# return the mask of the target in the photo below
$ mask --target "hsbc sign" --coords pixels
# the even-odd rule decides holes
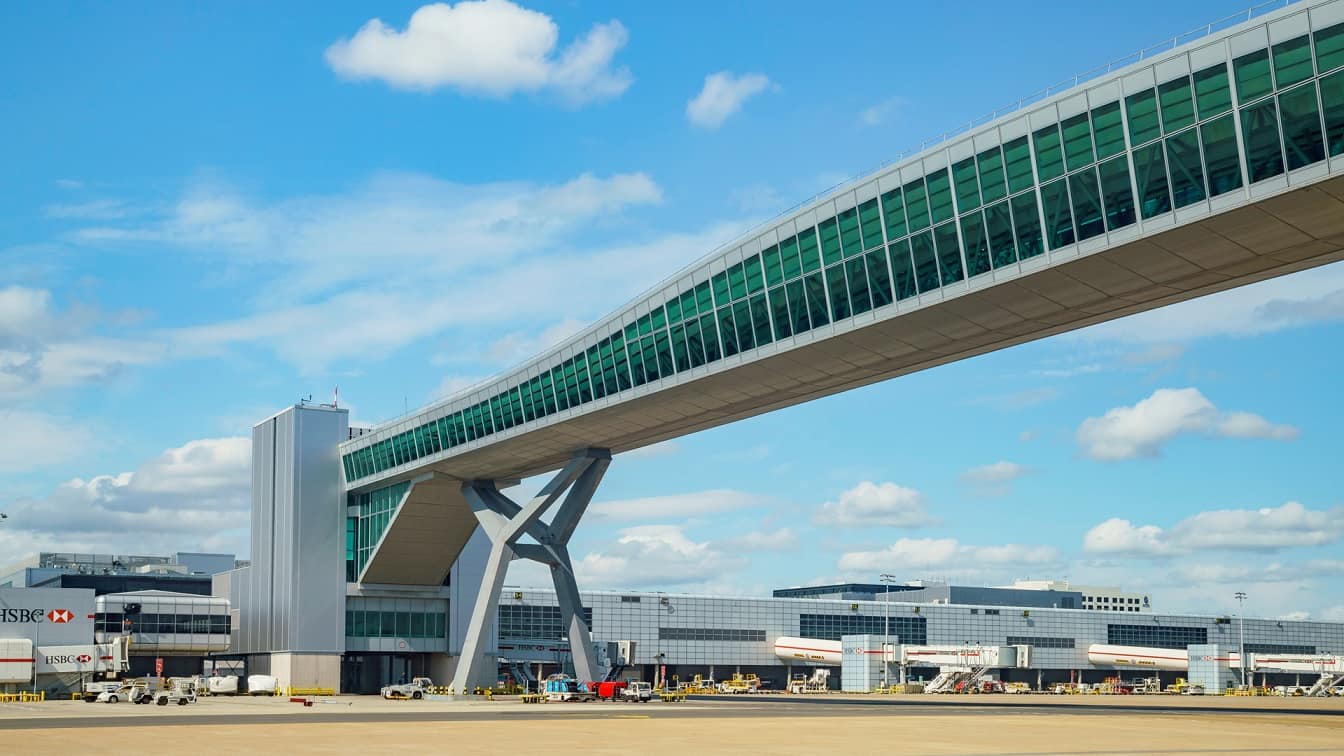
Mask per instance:
[[[94,618],[96,602],[92,589],[41,588],[6,588],[0,588],[0,639],[29,639],[37,646],[57,646],[66,647],[95,642]]]
[[[70,622],[75,616],[73,612],[67,609],[53,609],[45,611],[40,608],[26,608],[22,609],[8,608],[0,608],[0,623],[39,623],[46,621],[56,624],[64,624]]]
[[[106,668],[110,659],[108,646],[87,645],[51,647],[42,649],[35,649],[36,672],[40,674],[49,673],[95,672]]]

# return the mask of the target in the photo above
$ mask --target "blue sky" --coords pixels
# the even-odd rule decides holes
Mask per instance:
[[[8,427],[0,452],[0,563],[34,550],[246,550],[249,426],[302,395],[326,399],[337,385],[356,422],[375,423],[497,372],[572,333],[740,231],[951,127],[1096,65],[1238,10],[1229,2],[1130,2],[1122,12],[1060,3],[900,6],[887,3],[793,4],[505,3],[421,7],[416,3],[232,3],[211,6],[47,3],[11,8],[0,36],[0,98],[7,112],[0,163],[0,416]],[[772,587],[891,572],[995,585],[1030,576],[1151,591],[1160,609],[1223,612],[1243,589],[1260,615],[1344,618],[1344,513],[1338,464],[1344,267],[1331,266],[924,372],[618,457],[574,548],[585,585],[760,594]],[[520,567],[510,581],[530,584],[542,576]]]

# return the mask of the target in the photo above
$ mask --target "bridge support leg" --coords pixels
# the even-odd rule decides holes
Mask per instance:
[[[463,494],[492,545],[452,685],[455,693],[465,693],[476,687],[493,685],[497,662],[491,639],[503,582],[510,562],[515,559],[530,559],[550,566],[563,626],[567,631],[577,677],[586,682],[596,679],[598,671],[591,640],[591,630],[584,615],[567,545],[612,460],[606,449],[587,449],[579,453],[525,505],[519,505],[499,492],[493,480],[476,480],[463,483]],[[548,524],[540,518],[563,496],[563,500]],[[523,536],[530,536],[533,542],[518,543]]]

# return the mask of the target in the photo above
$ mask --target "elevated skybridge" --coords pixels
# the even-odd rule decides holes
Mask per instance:
[[[613,454],[965,358],[1238,286],[1344,259],[1344,0],[1295,3],[1134,63],[1031,105],[848,184],[679,271],[636,301],[518,369],[341,445],[346,486],[357,502],[396,501],[357,535],[361,581],[435,583],[446,571],[480,521],[498,549],[491,561],[525,555],[551,564],[556,575],[569,572],[563,545]],[[495,484],[563,467],[565,471],[528,506],[500,497]],[[573,485],[553,528],[537,518]],[[541,542],[546,555],[517,544],[522,534]]]

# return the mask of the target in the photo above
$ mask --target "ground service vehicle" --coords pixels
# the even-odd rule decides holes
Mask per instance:
[[[194,683],[188,680],[173,680],[170,686],[153,694],[154,703],[159,706],[165,706],[171,703],[183,706],[197,701]]]
[[[549,702],[584,701],[593,701],[594,695],[587,687],[582,685],[574,678],[564,674],[554,674],[547,677],[544,683],[544,690],[545,700]]]
[[[120,681],[100,681],[98,682],[89,682],[85,683],[81,697],[84,702],[95,702],[100,694],[117,690],[124,684]]]
[[[415,677],[411,682],[385,686],[380,690],[383,698],[388,699],[410,699],[419,700],[425,697],[434,686],[432,679],[425,677]]]
[[[619,696],[623,701],[645,703],[651,700],[653,696],[653,689],[651,683],[640,681],[634,681],[629,683],[619,692]]]

